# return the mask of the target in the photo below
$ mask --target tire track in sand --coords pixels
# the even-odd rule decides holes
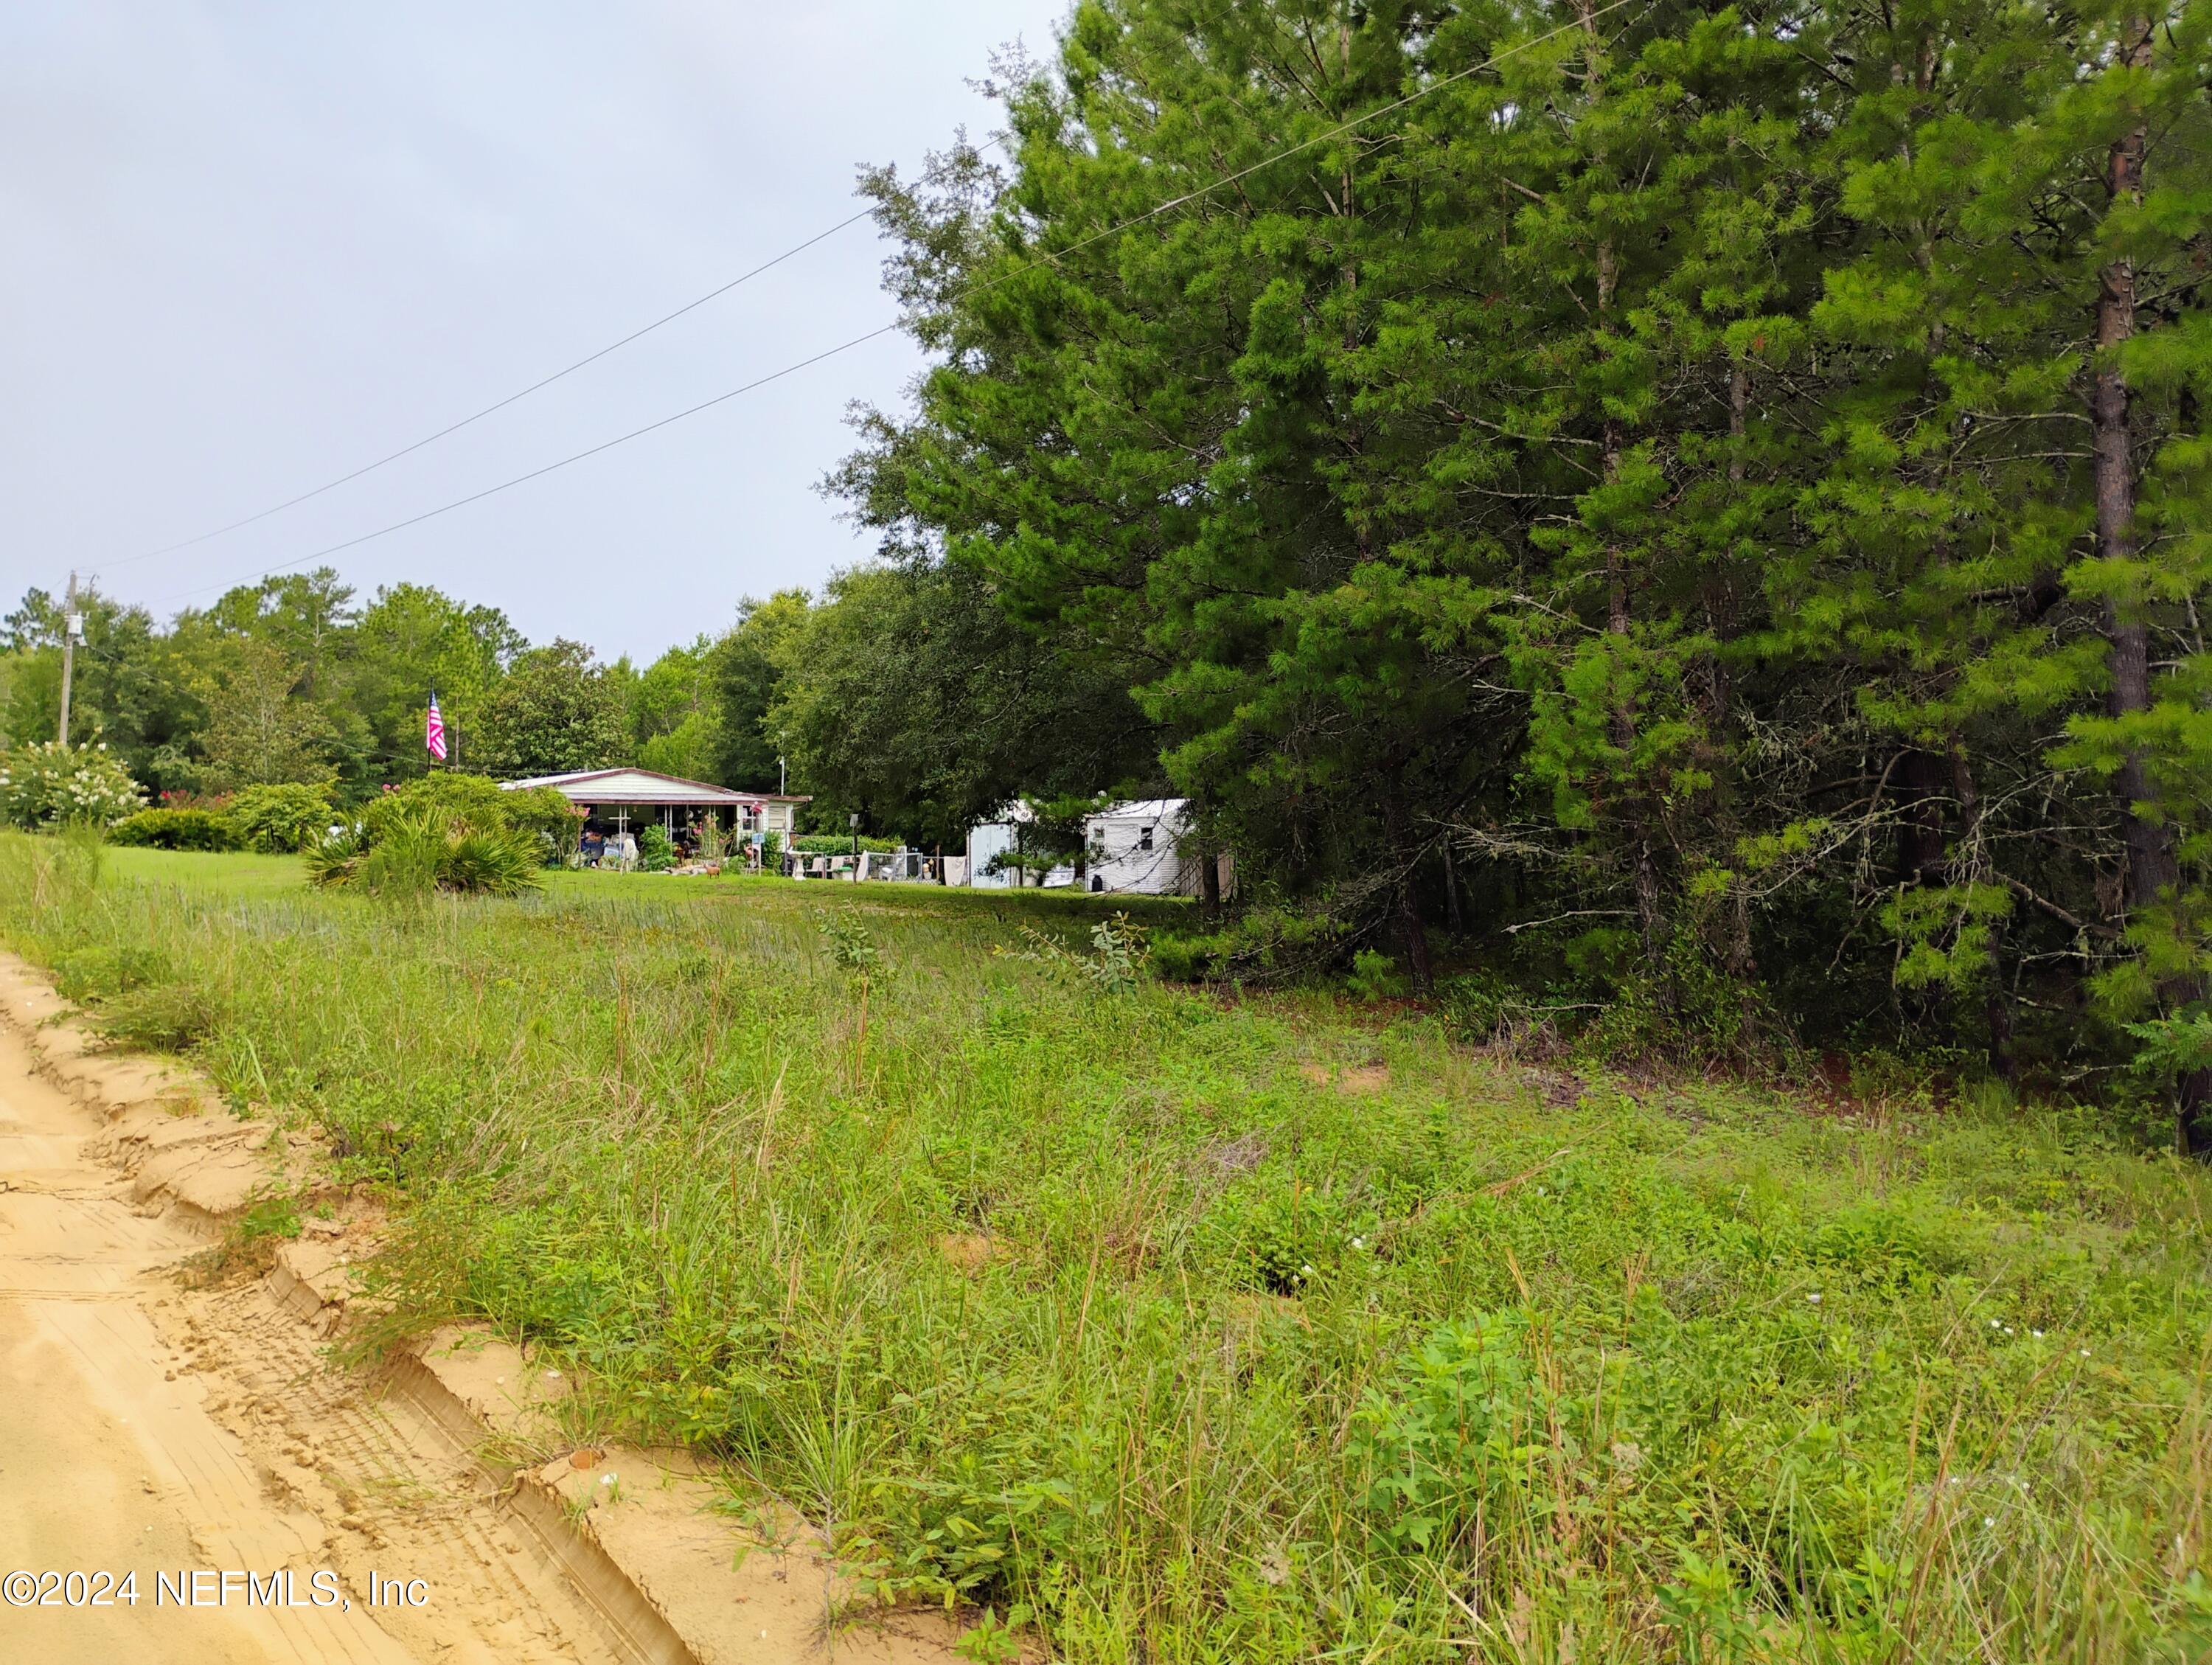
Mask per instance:
[[[132,1206],[128,1181],[85,1151],[99,1127],[91,1115],[39,1075],[21,1033],[0,1024],[0,1571],[137,1571],[136,1606],[0,1607],[0,1657],[79,1665],[155,1658],[180,1664],[266,1661],[294,1665],[438,1665],[517,1661],[616,1665],[602,1629],[462,1450],[403,1401],[372,1399],[359,1382],[329,1370],[304,1331],[263,1286],[189,1292],[173,1281],[176,1263],[209,1242],[179,1211]],[[315,1570],[336,1571],[351,1609],[246,1607],[234,1583],[223,1607],[155,1607],[155,1572],[194,1570],[292,1571],[295,1597],[304,1601]],[[428,1582],[424,1608],[371,1607],[367,1599],[369,1573]]]

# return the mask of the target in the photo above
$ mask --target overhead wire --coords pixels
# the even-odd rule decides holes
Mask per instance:
[[[1224,188],[1390,114],[1561,35],[1583,31],[1601,16],[1644,0],[1608,0],[1574,21],[1528,38],[1390,102],[1335,125],[1265,157],[1023,264],[1014,270],[957,290],[957,299],[985,293],[1178,209],[1200,202]],[[650,434],[905,327],[902,317],[860,334],[683,410],[447,503],[222,583],[204,585],[158,599],[155,605],[248,583],[355,548],[484,500]]]
[[[106,562],[108,567],[126,565],[198,545],[270,518],[383,468],[476,423],[662,328],[867,217],[872,210],[863,209],[787,250],[593,352],[469,415],[373,461],[264,509],[185,539]]]

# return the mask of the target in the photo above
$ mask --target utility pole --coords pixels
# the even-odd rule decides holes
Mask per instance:
[[[82,633],[82,616],[78,608],[76,578],[73,569],[69,577],[64,609],[64,656],[58,736],[59,744],[65,749],[69,744],[74,649]]]

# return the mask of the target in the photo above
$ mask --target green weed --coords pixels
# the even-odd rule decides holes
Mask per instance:
[[[1889,1067],[1869,1100],[1586,1066],[1573,1092],[1462,1043],[1447,1020],[1297,993],[1231,1000],[1029,958],[1028,926],[1083,962],[1111,957],[1084,935],[1113,915],[1071,898],[556,873],[550,895],[506,901],[434,894],[410,911],[264,882],[256,860],[130,851],[129,881],[95,882],[52,840],[0,839],[0,933],[46,963],[159,949],[159,980],[207,1001],[195,1051],[228,1092],[327,1133],[346,1169],[394,1197],[393,1246],[374,1270],[398,1328],[474,1316],[534,1345],[574,1379],[596,1436],[691,1445],[812,1518],[867,1592],[988,1608],[974,1650],[1018,1621],[1072,1662],[1175,1661],[2192,1660],[2212,1623],[2212,1431],[2205,1179],[2091,1110],[1940,1098]],[[1497,988],[1468,990],[1468,1031],[1522,1022]]]

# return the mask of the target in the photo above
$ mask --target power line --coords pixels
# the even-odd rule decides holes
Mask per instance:
[[[155,605],[217,589],[225,590],[326,557],[440,516],[555,471],[691,416],[898,329],[901,322],[896,320],[692,406],[492,486],[363,534],[331,544],[262,570],[221,583],[204,585],[156,599]]]
[[[1600,17],[1641,0],[1609,0],[1577,20],[1520,42],[1401,98],[1345,121],[1190,191],[1165,201],[996,276],[959,290],[958,298],[984,293],[1173,210],[1200,201],[1254,174],[1411,105],[1559,36],[1583,30]],[[896,319],[679,411],[485,489],[395,522],[222,584],[203,585],[158,599],[152,605],[250,582],[347,550],[488,498],[621,446],[899,330],[904,320]]]
[[[724,283],[582,358],[441,428],[350,471],[250,515],[182,540],[107,562],[110,567],[129,564],[197,545],[258,522],[368,475],[450,435],[550,386],[659,329],[867,217],[872,210],[862,210]]]

